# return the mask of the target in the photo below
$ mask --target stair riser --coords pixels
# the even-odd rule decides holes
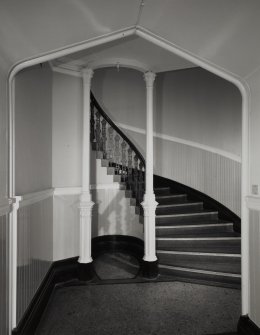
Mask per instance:
[[[199,227],[199,224],[197,229],[197,227],[187,228],[170,228],[156,229],[156,236],[159,237],[174,237],[180,235],[191,234],[203,236],[203,234],[214,233],[222,233],[233,232],[233,228],[232,226],[222,227],[214,227],[216,226],[210,227]]]
[[[121,182],[121,176],[119,175],[114,175],[113,177],[113,181],[116,182]]]
[[[159,195],[170,195],[170,191],[171,193],[170,189],[166,188],[168,189],[154,189],[154,192],[156,196]]]
[[[113,167],[107,167],[107,174],[110,175],[114,175],[115,173],[115,168]]]
[[[175,215],[177,216],[163,217],[156,217],[156,224],[159,225],[167,224],[186,223],[198,222],[209,221],[217,220],[218,216],[218,215],[214,213],[214,214],[205,213],[201,213],[196,215],[191,214],[189,215],[181,216]]]
[[[212,256],[189,255],[167,254],[159,254],[158,252],[157,256],[160,264],[171,265],[177,267],[181,267],[206,270],[212,271],[233,273],[240,274],[241,272],[241,257]]]
[[[233,225],[227,226],[219,226],[219,227],[214,225],[205,227],[199,227],[198,223],[198,227],[184,228],[162,228],[156,229],[156,236],[159,237],[175,236],[187,234],[201,234],[214,233],[233,232]]]
[[[232,253],[240,253],[241,249],[240,240],[164,240],[156,241],[157,249],[167,250],[180,251],[209,252]]]
[[[156,200],[159,204],[163,205],[164,204],[170,204],[185,203],[187,200],[187,196],[185,195],[176,197],[158,198],[157,196]]]
[[[173,205],[169,207],[161,207],[163,208],[157,207],[156,212],[157,215],[164,215],[176,213],[183,212],[189,213],[187,212],[192,211],[201,210],[203,209],[203,205],[201,204],[196,204],[190,205],[185,204],[176,206]]]
[[[241,279],[239,278],[228,277],[224,276],[212,275],[195,273],[178,270],[174,270],[164,269],[160,267],[159,266],[159,271],[161,275],[171,276],[176,278],[185,278],[189,281],[194,279],[195,280],[200,280],[208,282],[214,282],[226,284],[232,284],[238,286],[241,284]]]

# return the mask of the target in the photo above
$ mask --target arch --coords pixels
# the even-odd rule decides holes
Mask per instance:
[[[14,190],[15,176],[14,163],[14,153],[15,149],[14,144],[14,92],[13,79],[18,72],[23,69],[43,62],[50,61],[56,58],[65,56],[75,52],[83,50],[115,40],[121,39],[128,36],[136,35],[181,57],[234,84],[239,90],[242,96],[242,165],[241,188],[241,213],[242,228],[241,226],[242,242],[242,314],[245,315],[249,313],[249,215],[246,203],[246,197],[249,193],[249,119],[250,97],[250,91],[246,81],[231,73],[189,52],[141,27],[137,27],[119,31],[97,38],[86,41],[60,50],[56,50],[36,57],[31,59],[27,59],[16,64],[12,68],[9,73],[8,79],[9,97],[9,198],[15,197]]]

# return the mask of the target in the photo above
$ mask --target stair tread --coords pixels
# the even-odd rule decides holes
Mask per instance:
[[[166,250],[157,250],[157,254],[169,254],[178,255],[196,256],[215,257],[219,257],[236,258],[240,259],[241,258],[241,254],[236,254],[217,252],[219,253],[203,252],[190,251]]]
[[[238,233],[232,233],[231,231],[231,234],[223,233],[223,235],[219,234],[221,233],[215,234],[209,234],[208,232],[206,237],[204,233],[203,236],[202,236],[194,234],[188,234],[180,235],[173,237],[168,237],[170,236],[164,237],[156,237],[156,240],[199,240],[241,240],[241,236],[236,235],[234,235]]]
[[[203,262],[202,263],[200,259],[196,260],[175,260],[175,262],[171,262],[163,259],[164,260],[160,260],[160,264],[169,266],[178,267],[189,269],[204,270],[208,271],[221,272],[235,274],[241,274],[241,263],[236,260],[235,262],[234,259],[225,260],[221,259],[216,260],[213,262],[207,260]]]
[[[182,222],[176,222],[173,224],[172,222],[168,223],[162,223],[160,224],[156,223],[156,228],[159,227],[169,227],[167,228],[174,227],[178,227],[185,226],[183,227],[189,226],[204,225],[209,225],[207,226],[213,225],[213,226],[217,224],[230,223],[230,222],[222,220],[217,219],[213,220],[208,220],[192,221],[192,218],[191,221],[180,223]]]
[[[157,205],[157,208],[163,208],[180,207],[185,206],[189,207],[187,206],[199,205],[203,205],[203,202],[192,202],[186,201],[188,202],[179,203],[165,204]]]
[[[218,214],[218,211],[212,210],[208,210],[202,209],[204,210],[194,210],[190,212],[181,212],[181,211],[177,213],[168,214],[164,214],[156,215],[156,218],[165,218],[170,217],[187,216],[206,214]]]
[[[231,222],[223,222],[205,223],[201,222],[203,223],[198,222],[198,224],[187,224],[185,223],[181,225],[174,225],[176,226],[170,225],[158,225],[157,224],[156,229],[162,229],[160,230],[167,229],[173,229],[171,230],[179,229],[179,228],[183,229],[188,228],[186,229],[194,228],[209,227],[213,227],[229,226],[233,226],[233,223]]]
[[[188,194],[176,193],[177,194],[173,193],[175,194],[161,195],[156,195],[156,199],[158,198],[160,199],[171,198],[186,197],[187,195]]]
[[[241,278],[241,274],[225,272],[216,271],[208,270],[193,268],[182,267],[169,265],[161,264],[159,264],[159,268],[164,268],[164,269],[181,271],[188,272],[204,274],[212,275],[216,276],[220,276],[236,278]]]

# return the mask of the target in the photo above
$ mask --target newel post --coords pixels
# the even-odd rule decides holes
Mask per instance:
[[[92,278],[93,274],[92,264],[91,247],[91,241],[92,235],[91,231],[92,217],[92,208],[94,204],[91,199],[90,186],[90,102],[91,80],[93,76],[93,69],[85,69],[82,71],[83,83],[83,131],[82,154],[82,192],[80,196],[80,202],[79,206],[80,214],[80,237],[79,266],[79,275],[80,279],[85,280]]]
[[[146,83],[146,188],[144,197],[144,201],[141,204],[144,210],[144,243],[145,249],[143,261],[143,272],[144,276],[152,278],[157,276],[158,272],[158,264],[156,254],[156,245],[155,222],[155,214],[156,208],[158,204],[155,199],[155,196],[153,188],[153,143],[153,86],[156,75],[152,72],[148,72],[144,74],[144,79]]]

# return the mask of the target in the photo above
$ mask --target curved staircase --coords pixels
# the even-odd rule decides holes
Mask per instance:
[[[216,209],[211,210],[207,201],[199,200],[187,191],[193,190],[183,185],[179,184],[184,192],[180,191],[180,187],[169,185],[168,181],[164,182],[155,184],[163,186],[155,188],[156,199],[159,204],[156,210],[156,231],[157,253],[161,278],[167,278],[219,285],[230,286],[239,288],[241,280],[241,241],[240,234],[234,231],[234,226],[238,223],[221,219],[231,216],[223,214],[223,205],[214,203]],[[136,147],[105,113],[91,93],[91,138],[92,148],[96,153],[96,157],[101,160],[101,165],[107,168],[107,174],[114,175],[114,181],[121,183],[126,192],[126,197],[131,198],[130,204],[136,207],[136,213],[140,215],[141,223],[143,211],[140,204],[143,198],[145,174],[145,161]],[[209,198],[204,195],[202,199]],[[175,185],[179,183],[171,182]]]
[[[205,209],[202,201],[190,201],[187,194],[180,194],[176,193],[169,187],[155,188],[156,199],[159,204],[156,211],[156,229],[157,253],[159,264],[160,274],[177,278],[183,278],[203,282],[203,281],[235,287],[239,287],[241,278],[241,253],[241,241],[240,234],[233,231],[233,223],[219,219],[219,215],[218,211]]]

